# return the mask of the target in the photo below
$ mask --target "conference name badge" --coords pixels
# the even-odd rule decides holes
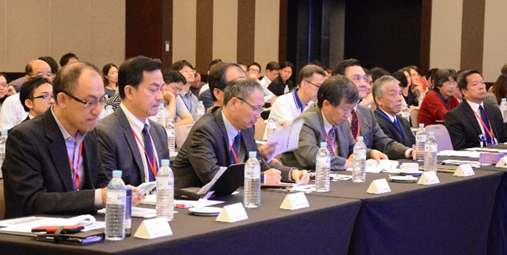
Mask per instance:
[[[158,217],[160,218],[156,218],[143,221],[137,230],[134,236],[135,237],[143,239],[152,239],[161,237],[165,236],[169,236],[173,234],[171,229],[167,220],[167,218],[163,217]]]
[[[299,193],[288,194],[284,199],[280,207],[281,209],[292,210],[296,210],[304,208],[308,208],[309,206],[308,200],[303,192],[297,192]]]
[[[418,183],[418,184],[425,185],[431,185],[440,183],[440,182],[436,174],[436,171],[427,171],[429,172],[424,172],[420,177]]]
[[[385,178],[381,179],[373,180],[369,187],[367,191],[367,193],[376,194],[380,194],[387,193],[391,192],[390,186]]]
[[[454,174],[454,176],[465,177],[470,176],[474,176],[475,174],[475,173],[472,168],[470,164],[463,164],[459,166],[458,167]]]
[[[219,215],[217,216],[216,221],[223,222],[227,222],[231,223],[239,221],[248,219],[248,217],[244,207],[242,203],[231,204],[233,205],[224,206],[223,208]]]

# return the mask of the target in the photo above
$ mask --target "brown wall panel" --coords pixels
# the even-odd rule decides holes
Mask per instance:
[[[200,0],[197,1],[196,34],[196,62],[194,67],[196,67],[198,72],[202,74],[206,74],[207,72],[208,66],[211,61],[213,57],[213,0]]]
[[[421,35],[420,58],[420,63],[419,68],[421,74],[425,74],[429,71],[430,67],[430,56],[431,34],[431,24],[432,4],[432,0],[422,0],[422,6]]]
[[[136,56],[141,55],[154,58],[161,58],[164,46],[162,36],[163,12],[163,0],[140,1],[134,0],[126,0],[126,26],[125,55],[126,59]]]
[[[484,42],[485,7],[485,0],[464,0],[463,3],[462,38],[461,53],[461,69],[475,69],[482,73],[483,64]]]
[[[247,64],[254,61],[254,55],[255,33],[255,22],[251,22],[255,20],[255,0],[243,0],[238,2],[238,25],[237,48],[237,61]]]

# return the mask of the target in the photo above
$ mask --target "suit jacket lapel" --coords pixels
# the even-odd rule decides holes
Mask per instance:
[[[225,148],[224,154],[226,155],[227,161],[227,162],[231,162],[231,159],[228,147],[229,145],[228,137],[224,122],[222,115],[222,108],[218,108],[216,109],[215,110],[214,115],[217,125],[219,128],[222,134],[224,146],[221,148]]]
[[[129,148],[125,148],[125,150],[130,149],[133,156],[136,164],[139,170],[140,176],[140,182],[144,182],[145,178],[144,168],[143,163],[137,142],[133,134],[133,131],[121,107],[119,107],[114,113],[123,128],[123,134],[127,143]]]
[[[477,135],[482,133],[482,131],[477,120],[477,118],[474,113],[472,109],[466,100],[463,100],[463,114],[467,117],[474,128],[476,132]]]

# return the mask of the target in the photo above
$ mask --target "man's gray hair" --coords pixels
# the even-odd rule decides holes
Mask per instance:
[[[395,78],[392,76],[388,75],[384,75],[375,81],[372,88],[373,97],[376,105],[377,103],[376,98],[378,97],[382,98],[385,92],[385,84],[389,82],[394,83],[398,85],[400,85],[400,81],[399,81]]]
[[[247,78],[240,78],[229,81],[225,89],[224,96],[224,106],[226,106],[229,101],[234,97],[237,97],[245,99],[247,98],[257,89],[262,91],[261,86],[255,81],[251,79]]]

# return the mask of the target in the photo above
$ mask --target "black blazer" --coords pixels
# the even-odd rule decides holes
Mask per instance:
[[[415,137],[411,129],[410,124],[406,119],[401,117],[397,116],[397,120],[400,122],[401,130],[402,128],[403,138],[399,133],[397,127],[388,119],[376,110],[374,113],[377,122],[386,135],[392,139],[410,148],[415,144]]]
[[[445,125],[450,135],[454,149],[457,150],[474,147],[478,147],[480,146],[478,137],[482,132],[478,122],[474,113],[467,101],[464,98],[463,102],[453,109],[448,112],[445,116]],[[494,135],[499,143],[507,142],[507,138],[502,115],[498,107],[487,104],[483,104],[484,107],[491,123]]]
[[[293,87],[293,82],[289,79],[286,84],[283,84],[283,82],[280,76],[279,75],[276,79],[269,84],[268,88],[271,92],[277,96],[280,96],[284,94],[285,85],[288,85],[289,90],[292,90],[294,86]]]
[[[7,218],[17,217],[38,214],[83,214],[96,212],[94,202],[95,194],[95,189],[107,186],[108,180],[100,160],[97,147],[97,136],[95,130],[87,133],[83,142],[83,152],[84,181],[83,188],[79,191],[74,191],[67,151],[64,138],[54,118],[50,109],[44,113],[29,121],[21,123],[10,132],[6,147],[6,157],[2,167],[4,179],[4,187]]]

